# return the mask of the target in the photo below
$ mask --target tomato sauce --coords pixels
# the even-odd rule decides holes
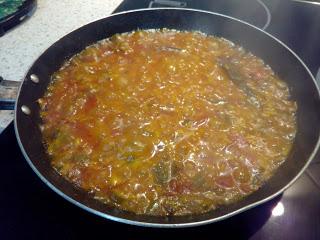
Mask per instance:
[[[236,201],[257,190],[285,160],[289,153],[296,133],[296,103],[290,99],[288,87],[262,60],[227,40],[197,32],[182,32],[174,30],[162,29],[158,30],[142,30],[116,35],[88,47],[70,59],[55,73],[44,97],[39,100],[43,125],[43,138],[53,167],[64,177],[74,184],[94,194],[95,198],[115,207],[138,214],[155,215],[176,215],[199,214]]]

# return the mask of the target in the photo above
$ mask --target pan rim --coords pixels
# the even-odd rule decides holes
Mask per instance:
[[[26,160],[32,169],[41,180],[50,188],[59,195],[71,203],[91,213],[107,219],[122,223],[138,226],[164,228],[178,228],[193,227],[207,224],[220,221],[228,218],[262,204],[274,198],[279,195],[287,189],[301,176],[315,156],[320,146],[320,131],[318,134],[318,140],[313,150],[305,164],[294,178],[282,188],[276,192],[265,198],[247,205],[243,207],[221,216],[209,219],[194,222],[176,223],[155,223],[142,221],[132,220],[114,216],[97,210],[77,201],[63,192],[42,175],[42,174],[35,166],[26,152],[20,139],[17,120],[18,102],[23,84],[21,84],[17,95],[17,100],[15,104],[14,117],[14,124],[15,134],[20,148]],[[288,50],[301,64],[310,76],[317,90],[317,97],[320,98],[320,93],[319,88],[313,75],[309,69],[296,53],[280,40],[269,33],[245,21],[223,14],[202,10],[187,8],[164,7],[162,8],[145,8],[121,12],[109,15],[102,19],[106,19],[115,16],[129,14],[133,12],[171,10],[198,12],[219,16],[239,22],[257,30],[268,36]],[[101,19],[97,19],[81,26],[64,35],[62,38],[58,39],[55,43],[59,41],[68,34],[78,29]],[[35,61],[53,45],[54,43],[43,51]],[[22,82],[24,82],[27,77],[28,72],[27,72]],[[34,65],[35,62],[30,66]]]

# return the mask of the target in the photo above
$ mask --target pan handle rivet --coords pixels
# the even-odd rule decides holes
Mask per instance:
[[[30,115],[31,114],[31,110],[29,109],[30,108],[25,105],[22,105],[21,108],[22,112],[26,114],[26,115]]]
[[[34,82],[35,83],[39,83],[39,79],[37,75],[33,74],[31,75],[30,76],[30,80]]]

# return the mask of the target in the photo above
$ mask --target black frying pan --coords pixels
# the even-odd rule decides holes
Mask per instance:
[[[86,25],[70,33],[58,41],[45,51],[32,66],[26,76],[19,92],[15,110],[15,129],[17,138],[23,154],[33,170],[51,189],[72,203],[88,211],[100,216],[117,221],[137,225],[159,227],[188,227],[218,221],[236,214],[269,200],[282,192],[287,188],[300,176],[314,156],[319,145],[320,113],[319,91],[312,75],[302,61],[285,45],[269,34],[253,26],[226,16],[203,11],[188,9],[170,9],[151,9],[132,11],[116,14],[101,20]],[[138,29],[171,28],[183,30],[199,30],[205,33],[226,38],[242,46],[261,58],[283,79],[288,83],[291,91],[292,98],[297,101],[298,107],[297,119],[298,123],[298,130],[293,148],[286,162],[282,165],[271,179],[260,189],[241,201],[201,215],[178,217],[155,217],[137,215],[112,208],[94,199],[90,195],[74,186],[60,176],[51,166],[43,145],[39,126],[41,122],[37,100],[42,97],[50,81],[51,75],[69,58],[89,45],[114,34]]]

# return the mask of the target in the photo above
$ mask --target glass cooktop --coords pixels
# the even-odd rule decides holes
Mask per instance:
[[[12,122],[0,136],[1,163],[0,186],[0,239],[72,239],[85,238],[92,239],[98,238],[163,239],[169,238],[190,239],[311,239],[320,239],[320,157],[316,157],[305,173],[288,189],[281,195],[264,204],[223,221],[199,227],[183,229],[155,229],[130,226],[106,220],[86,212],[66,201],[51,190],[35,175],[22,156],[15,137]],[[114,12],[151,7],[182,7],[199,9],[216,12],[232,16],[248,22],[274,35],[284,42],[298,54],[308,66],[315,76],[320,65],[320,6],[299,1],[279,0],[185,0],[178,1],[160,0],[124,0]]]

